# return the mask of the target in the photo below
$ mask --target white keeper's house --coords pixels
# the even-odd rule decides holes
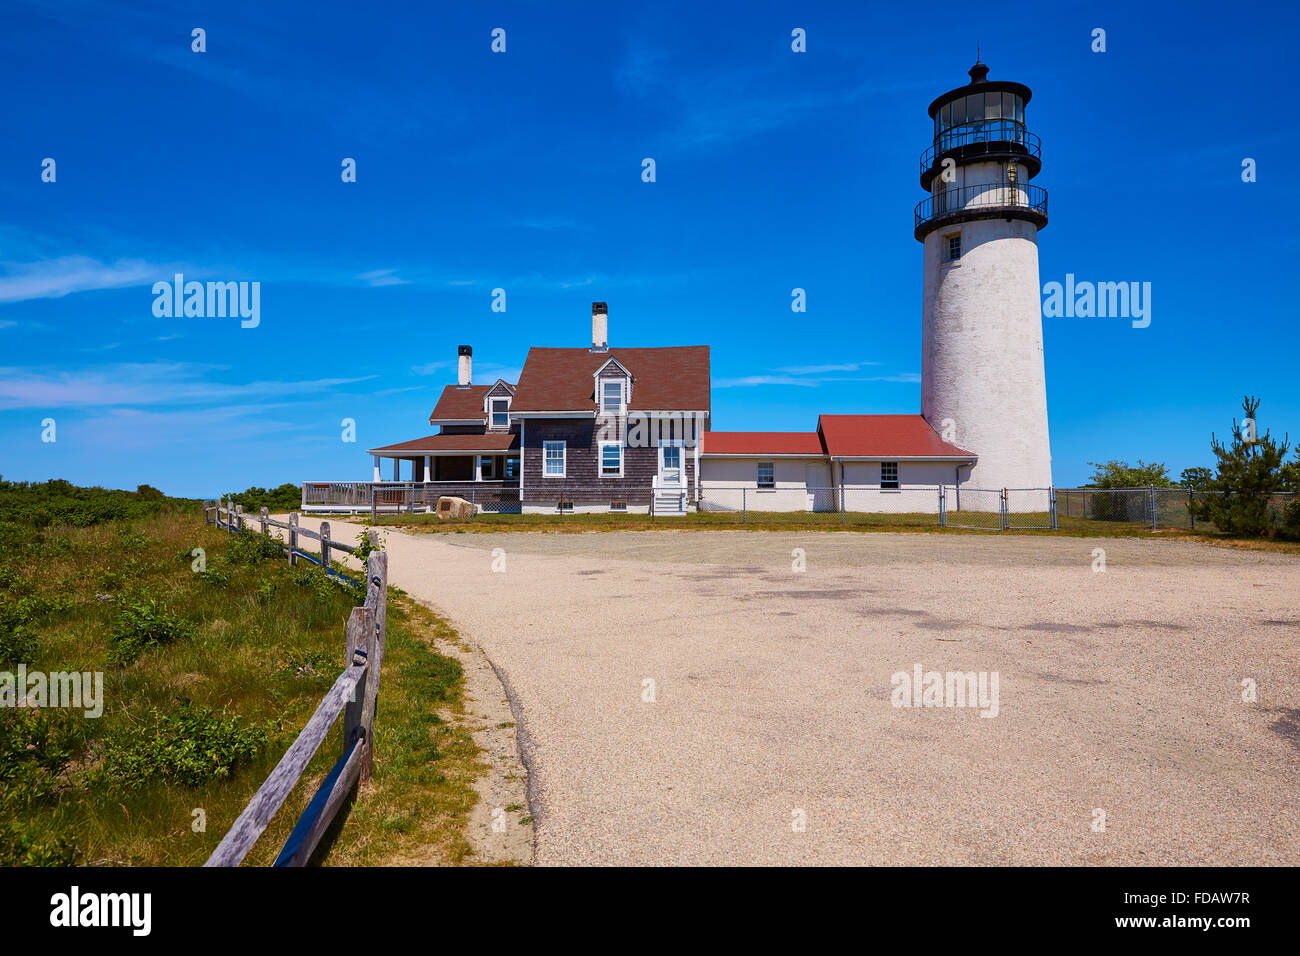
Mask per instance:
[[[1029,182],[1041,169],[1041,146],[1024,121],[1031,90],[1019,83],[987,79],[988,67],[978,62],[969,72],[970,82],[940,95],[928,107],[934,139],[920,157],[920,185],[929,195],[915,208],[914,237],[923,243],[922,398],[920,414],[822,414],[809,432],[724,432],[712,428],[709,347],[627,348],[609,346],[607,304],[593,303],[590,347],[530,348],[518,382],[473,383],[471,346],[458,347],[458,381],[446,387],[427,421],[435,433],[370,449],[379,503],[431,505],[442,494],[467,498],[480,510],[537,512],[632,511],[678,514],[694,509],[823,510],[921,512],[938,510],[937,489],[1047,489],[1051,482],[1036,235],[1047,223],[1047,192]],[[368,483],[306,482],[304,508],[370,507]],[[388,482],[415,483],[395,490]]]

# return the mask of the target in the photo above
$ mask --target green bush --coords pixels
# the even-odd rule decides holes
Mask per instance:
[[[0,808],[8,811],[25,808],[49,798],[55,794],[59,777],[67,767],[84,749],[85,720],[80,715],[64,711],[21,708],[0,708]]]
[[[112,646],[109,656],[111,663],[126,664],[135,661],[146,648],[192,637],[196,631],[193,624],[168,610],[162,603],[152,597],[142,596],[133,598],[124,598],[121,602],[118,616],[109,635]]]
[[[283,546],[279,540],[262,533],[249,530],[241,530],[232,535],[226,553],[227,558],[234,564],[255,564],[274,559],[284,560]]]
[[[6,515],[6,521],[17,525],[40,529],[53,525],[66,525],[86,527],[106,522],[151,516],[170,509],[194,510],[198,505],[196,501],[167,497],[151,486],[140,486],[135,492],[97,487],[80,487],[61,479],[44,482],[12,482],[0,480],[0,514]]]
[[[39,640],[24,624],[10,626],[0,625],[0,665],[16,665],[22,663],[33,664],[39,652]]]
[[[1300,495],[1291,499],[1289,503],[1282,509],[1280,526],[1277,532],[1278,537],[1290,540],[1300,540]]]
[[[256,758],[271,743],[271,723],[241,727],[239,716],[216,715],[210,710],[185,702],[171,715],[152,708],[147,726],[105,741],[103,772],[114,784],[129,788],[138,788],[152,781],[163,781],[192,787],[228,777],[235,768]]]
[[[61,837],[42,836],[36,827],[23,825],[17,821],[10,821],[0,828],[0,867],[32,866],[59,867],[72,866],[76,853],[72,846]]]
[[[261,507],[266,507],[270,513],[285,513],[300,510],[302,495],[300,486],[290,483],[286,483],[271,489],[254,486],[243,492],[231,493],[225,499],[243,507],[245,514],[257,514]]]

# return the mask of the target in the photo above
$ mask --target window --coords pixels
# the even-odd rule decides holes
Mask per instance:
[[[623,472],[623,451],[621,443],[615,442],[601,442],[600,447],[601,477],[621,477]]]
[[[520,458],[508,457],[505,460],[504,478],[508,480],[512,480],[517,479],[519,475]]]
[[[481,456],[479,460],[480,464],[480,473],[483,480],[491,480],[495,479],[495,458],[491,456]]]
[[[619,381],[604,381],[602,385],[602,408],[605,412],[621,414],[623,410],[623,383]]]
[[[881,462],[881,489],[899,489],[898,462]]]
[[[569,500],[560,500],[557,504],[557,512],[562,514],[567,513],[573,513],[574,509],[573,501]]]
[[[507,427],[509,423],[508,411],[510,402],[509,398],[494,398],[490,400],[491,412],[491,427]]]
[[[950,262],[958,261],[961,257],[961,239],[960,232],[946,237],[947,241],[946,259]]]
[[[625,500],[612,500],[610,506],[610,510],[616,512],[627,512],[627,505]]]
[[[757,486],[759,490],[768,489],[774,489],[775,487],[773,462],[761,462],[757,464],[756,474]]]
[[[566,441],[543,441],[544,463],[544,477],[564,477],[566,466]]]
[[[989,92],[984,94],[985,100],[984,120],[995,120],[1000,118],[1001,108],[1001,93]]]

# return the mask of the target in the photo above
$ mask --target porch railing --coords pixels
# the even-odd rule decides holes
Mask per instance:
[[[504,499],[518,500],[518,480],[498,480],[494,481],[393,481],[389,482],[357,481],[306,481],[302,483],[301,507],[304,512],[369,511],[398,512],[432,507],[440,496],[464,497],[491,510]]]

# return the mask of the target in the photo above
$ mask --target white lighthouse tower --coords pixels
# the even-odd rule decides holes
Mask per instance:
[[[921,186],[931,194],[916,207],[915,237],[924,243],[922,394],[922,414],[932,426],[961,447],[978,454],[978,462],[959,482],[975,488],[1047,488],[1052,482],[1045,386],[1037,234],[1048,222],[1046,190],[1029,183],[1042,167],[1039,139],[1026,128],[1024,112],[1032,91],[1020,83],[987,80],[988,66],[977,62],[970,70],[971,83],[938,96],[929,106],[934,132],[933,145],[921,156]]]

